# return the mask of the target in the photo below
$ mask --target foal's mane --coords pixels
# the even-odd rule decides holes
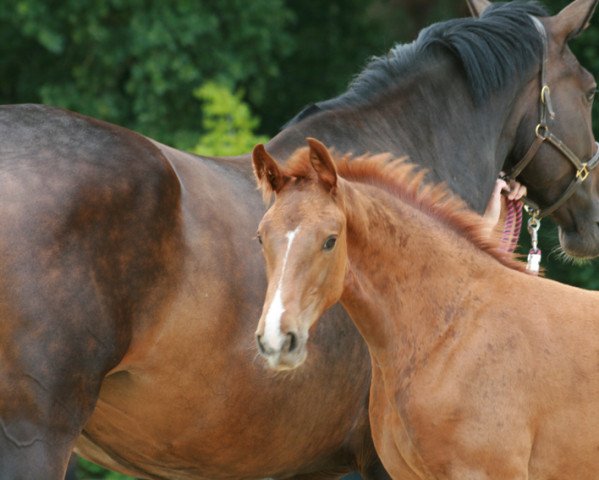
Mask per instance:
[[[382,94],[397,86],[414,71],[421,66],[438,62],[440,56],[457,58],[462,66],[474,101],[480,102],[491,93],[517,81],[541,60],[542,44],[541,38],[529,15],[541,17],[547,16],[547,11],[535,1],[516,0],[508,3],[493,3],[480,18],[460,18],[434,24],[422,30],[416,40],[411,43],[395,45],[386,55],[372,58],[363,71],[357,75],[346,92],[335,98],[309,105],[289,122],[288,126],[323,110],[354,108],[371,102]]]
[[[425,181],[426,170],[420,168],[416,165],[406,161],[405,157],[393,159],[389,154],[366,155],[354,158],[350,155],[339,156],[331,152],[337,168],[338,175],[348,181],[364,184],[383,189],[402,201],[416,208],[424,214],[434,218],[442,224],[469,240],[474,246],[490,255],[509,268],[520,271],[525,271],[525,265],[516,259],[515,255],[503,250],[496,235],[489,236],[481,216],[468,208],[467,204],[448,189],[445,184],[430,184]],[[308,179],[315,180],[316,175],[309,159],[309,149],[305,147],[297,150],[282,168],[284,175],[294,178],[296,184]]]

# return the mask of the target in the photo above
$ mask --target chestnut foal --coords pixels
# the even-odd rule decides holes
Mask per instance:
[[[370,396],[370,417],[376,447],[386,469],[394,478],[409,479],[492,480],[527,479],[599,479],[599,297],[593,293],[522,273],[522,265],[498,249],[498,243],[482,234],[480,218],[442,186],[425,186],[411,164],[381,156],[334,160],[324,144],[309,138],[309,148],[300,149],[282,167],[258,145],[253,152],[254,171],[265,196],[275,193],[274,203],[262,219],[258,232],[267,266],[268,289],[256,336],[262,353],[270,362],[288,347],[297,350],[297,366],[319,360],[307,356],[308,331],[327,308],[340,300],[369,346],[373,374]]]

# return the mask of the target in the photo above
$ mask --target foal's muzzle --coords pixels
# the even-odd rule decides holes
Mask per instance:
[[[300,348],[303,343],[299,340],[299,336],[294,332],[288,332],[280,346],[273,346],[266,341],[263,335],[257,334],[256,339],[260,354],[267,360],[270,368],[277,370],[287,370],[295,368],[303,363],[307,354],[305,348]]]
[[[262,335],[257,334],[256,337],[257,342],[260,352],[263,356],[267,356],[275,354],[281,354],[290,353],[294,351],[297,347],[298,343],[297,335],[293,332],[287,332],[285,340],[279,349],[273,348],[265,344]]]

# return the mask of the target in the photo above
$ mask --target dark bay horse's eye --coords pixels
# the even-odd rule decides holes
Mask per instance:
[[[337,238],[335,235],[330,235],[325,241],[322,248],[326,251],[331,251],[335,246]]]
[[[593,90],[588,91],[586,97],[589,102],[593,102],[595,95],[596,94],[598,90],[595,88],[591,89]]]

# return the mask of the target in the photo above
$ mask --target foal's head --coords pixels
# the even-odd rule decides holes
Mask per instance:
[[[258,229],[258,238],[262,246],[267,268],[268,286],[263,310],[256,333],[260,351],[268,360],[271,367],[282,370],[296,367],[305,360],[308,330],[329,306],[338,301],[342,293],[347,266],[346,233],[346,219],[335,165],[326,147],[316,140],[308,139],[309,147],[299,150],[283,168],[259,144],[253,151],[254,172],[265,196],[275,195],[274,203],[264,216]]]

